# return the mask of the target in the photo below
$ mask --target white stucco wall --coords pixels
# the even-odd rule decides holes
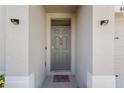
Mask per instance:
[[[93,82],[92,80],[93,84],[92,87],[115,87],[115,83],[114,68],[114,6],[93,6],[93,72],[92,74],[93,78]],[[109,23],[107,25],[101,26],[100,23],[101,20],[109,20]]]
[[[6,18],[5,20],[6,14],[6,7],[1,5],[0,8],[0,72],[3,73],[5,72],[5,25],[6,23],[5,24],[6,20],[5,22]]]
[[[92,72],[92,6],[80,6],[77,13],[77,25],[76,40],[76,75],[78,82],[81,88],[82,87],[87,87],[87,72],[93,73]]]
[[[28,11],[29,13],[28,8],[28,6],[7,6],[7,12],[6,10],[7,15],[6,18],[7,22],[6,27],[6,37],[5,35],[6,39],[6,75],[9,76],[27,76],[28,74],[28,38],[29,28]],[[18,19],[20,20],[20,24],[19,25],[15,25],[9,20],[12,18]]]
[[[79,8],[77,18],[77,59],[77,79],[79,83],[80,87],[115,87],[114,65],[114,7],[112,6],[84,6]],[[100,25],[100,21],[103,20],[109,20],[109,22],[107,25],[103,26]]]
[[[44,8],[40,6],[5,6],[7,7],[7,11],[4,11],[7,13],[5,17],[7,23],[6,24],[6,35],[5,33],[6,41],[6,50],[5,54],[6,66],[6,87],[41,87],[44,79],[45,77],[45,44],[46,46],[45,37],[45,23],[46,21]],[[15,25],[12,23],[10,21],[11,18],[19,19],[20,20],[20,24],[19,25]],[[1,19],[4,16],[0,16]],[[2,34],[1,37],[2,39]]]
[[[45,28],[46,23],[44,22],[46,22],[46,18],[44,17],[46,17],[44,7],[40,6],[29,6],[29,27],[30,25],[29,34],[29,73],[30,75],[33,71],[35,75],[35,87],[41,87],[43,83],[46,73],[45,72],[45,57],[46,59],[45,55],[46,56],[45,54],[46,50],[45,52],[46,39],[45,41],[46,34],[45,36],[46,30],[45,31],[46,26]]]
[[[114,48],[114,7],[112,6],[93,6],[93,74],[96,75],[113,75],[114,73],[114,50],[113,52]],[[103,20],[109,20],[109,23],[107,25],[103,26],[100,25],[100,21]]]

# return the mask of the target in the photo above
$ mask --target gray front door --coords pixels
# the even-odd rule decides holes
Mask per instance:
[[[70,53],[71,55],[70,51],[71,53],[71,42],[70,38],[71,34],[70,31],[71,33],[70,28],[70,21],[65,21],[64,23],[64,20],[55,20],[51,26],[51,71],[67,70],[71,70]]]

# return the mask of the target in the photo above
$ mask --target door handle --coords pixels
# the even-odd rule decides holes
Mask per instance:
[[[115,75],[115,77],[119,77],[119,75]]]

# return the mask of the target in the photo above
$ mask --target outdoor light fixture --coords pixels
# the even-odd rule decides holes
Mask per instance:
[[[18,25],[19,23],[19,19],[10,19],[13,24]]]
[[[109,23],[109,20],[101,20],[100,23],[101,26],[105,25]]]
[[[120,9],[121,12],[124,12],[124,6],[121,6]]]

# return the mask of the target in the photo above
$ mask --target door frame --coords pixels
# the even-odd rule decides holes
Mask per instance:
[[[122,35],[123,33],[124,32],[120,33],[122,34],[118,33],[122,31],[119,31],[120,26],[121,26],[120,23],[120,21],[122,25],[122,21],[124,25],[124,16],[120,13],[121,14],[117,13],[115,15],[115,28],[114,37],[120,37],[120,39],[118,42],[118,38],[115,38],[114,43],[115,48],[114,51],[114,58],[115,56],[114,60],[115,64],[114,62],[115,66],[114,64],[115,75],[118,75],[118,77],[115,77],[116,79],[115,78],[116,82],[116,88],[124,88],[124,81],[123,83],[124,74],[123,76],[124,71],[123,66],[124,68],[123,61],[123,54],[121,52],[123,51],[119,52],[117,51],[120,51],[120,47],[119,47],[121,43],[121,47],[122,46],[124,46],[122,44],[124,44],[119,42],[123,42],[123,38],[119,35]],[[124,29],[122,28],[121,28],[122,30]],[[119,82],[119,86],[118,84]]]
[[[47,13],[46,26],[47,35],[46,33],[47,43],[47,51],[46,55],[47,53],[46,57],[47,55],[46,60],[46,65],[47,75],[52,75],[59,74],[57,75],[61,74],[60,75],[64,74],[73,75],[75,74],[75,29],[76,31],[75,26],[75,15],[71,13]],[[69,71],[57,71],[59,72],[55,71],[51,71],[50,69],[51,65],[51,19],[56,19],[57,18],[70,18],[71,20],[71,57],[70,55],[71,59],[71,70]]]

